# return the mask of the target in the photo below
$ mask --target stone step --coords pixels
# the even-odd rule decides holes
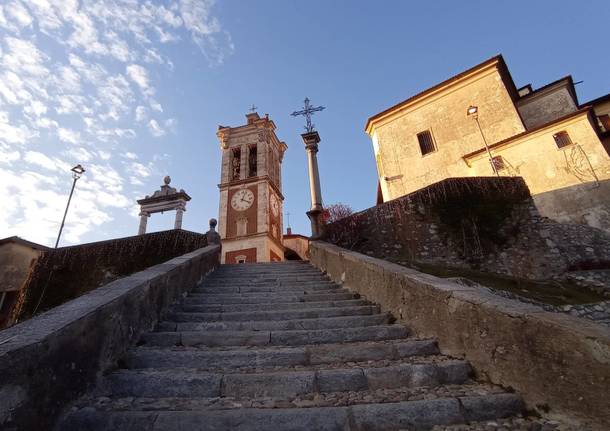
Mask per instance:
[[[261,292],[226,292],[222,291],[214,292],[210,292],[202,288],[197,288],[192,290],[188,295],[194,297],[199,296],[210,297],[222,296],[243,297],[269,297],[273,298],[283,296],[305,296],[312,295],[333,294],[350,293],[346,288],[331,287],[324,289],[306,289],[284,290],[280,290]]]
[[[239,399],[270,397],[277,398],[294,397],[305,394],[351,391],[364,391],[388,388],[394,389],[399,387],[410,388],[422,386],[436,386],[448,384],[461,384],[468,380],[471,369],[466,361],[456,360],[446,360],[437,362],[421,364],[406,363],[382,367],[347,368],[257,373],[233,373],[227,374],[199,372],[198,370],[121,370],[107,376],[107,392],[114,397],[146,397],[150,398],[171,397],[231,397]]]
[[[309,286],[283,285],[277,286],[264,285],[256,286],[245,286],[211,287],[203,286],[196,289],[197,292],[206,293],[226,294],[229,293],[247,293],[270,292],[293,291],[291,292],[302,291],[312,292],[319,291],[327,291],[338,290],[341,288],[337,285],[316,284]]]
[[[370,302],[362,299],[355,299],[336,301],[328,301],[316,302],[312,301],[304,302],[281,302],[269,303],[247,304],[207,304],[202,302],[201,298],[186,297],[181,306],[181,311],[207,313],[230,312],[261,311],[324,308],[370,305]]]
[[[343,328],[351,328],[380,325],[390,322],[390,316],[387,314],[373,314],[375,315],[352,316],[348,316],[313,319],[302,319],[275,321],[211,322],[185,322],[181,323],[168,321],[162,322],[158,325],[157,330],[166,332],[171,331],[269,331],[309,329],[309,330]]]
[[[199,331],[177,332],[152,332],[143,335],[141,344],[148,346],[160,346],[164,347],[175,346],[206,346],[210,347],[229,346],[291,346],[345,342],[377,341],[398,339],[408,337],[409,331],[403,325],[382,325],[364,327],[311,330],[265,331]]]
[[[290,292],[286,292],[251,294],[206,294],[193,292],[186,298],[191,298],[199,300],[201,304],[242,304],[275,303],[279,302],[283,303],[290,302],[315,302],[344,300],[359,299],[359,295],[343,291],[338,292],[334,290],[329,293],[320,293],[296,294]]]
[[[224,410],[216,410],[106,411],[89,407],[83,408],[69,414],[60,426],[60,430],[67,431],[85,430],[92,431],[112,430],[165,431],[186,430],[209,431],[225,430],[246,431],[309,431],[313,430],[322,431],[395,431],[400,429],[425,430],[437,425],[464,423],[509,417],[521,413],[524,407],[521,399],[513,394],[497,394],[488,396],[477,396],[411,401],[393,403],[359,404],[343,407],[285,408],[270,409],[258,408],[243,408]]]
[[[327,275],[315,270],[295,270],[293,271],[276,271],[254,272],[226,273],[216,272],[208,276],[205,280],[230,280],[263,279],[291,278],[304,277],[314,277],[327,279]]]
[[[242,321],[277,320],[312,319],[330,317],[357,315],[367,315],[379,313],[379,307],[375,305],[368,305],[364,306],[344,307],[337,307],[301,310],[271,311],[238,312],[224,313],[206,313],[184,312],[175,312],[170,315],[169,319],[178,322]]]
[[[276,281],[268,282],[270,281],[260,282],[255,281],[233,282],[229,283],[207,282],[207,281],[200,286],[203,288],[224,288],[247,287],[273,287],[277,288],[282,286],[289,287],[306,288],[320,286],[324,286],[327,288],[339,287],[339,285],[333,282],[326,280],[318,280],[314,281]]]
[[[129,352],[126,358],[126,366],[133,369],[150,368],[162,369],[181,368],[215,369],[232,369],[250,367],[297,366],[379,360],[396,360],[412,356],[421,356],[438,354],[438,348],[434,340],[401,340],[369,342],[358,342],[342,344],[326,344],[292,347],[273,347],[218,349],[174,348],[160,348],[138,347]]]

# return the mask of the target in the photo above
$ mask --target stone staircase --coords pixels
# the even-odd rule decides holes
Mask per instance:
[[[434,340],[413,338],[406,327],[394,324],[391,316],[381,313],[378,307],[333,283],[312,266],[300,261],[268,264],[224,265],[207,278],[201,286],[194,289],[153,332],[146,334],[116,370],[109,372],[95,392],[82,399],[67,413],[58,426],[60,430],[397,430],[422,430],[444,425],[474,423],[519,415],[523,408],[520,397],[495,386],[473,382],[469,363],[441,355]]]

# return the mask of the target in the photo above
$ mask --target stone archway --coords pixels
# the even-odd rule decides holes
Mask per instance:
[[[173,210],[177,211],[174,225],[174,229],[181,229],[182,225],[183,214],[186,210],[186,203],[192,199],[183,189],[178,190],[170,186],[171,178],[168,176],[164,176],[164,184],[156,191],[152,195],[136,201],[140,206],[140,222],[138,231],[138,235],[142,235],[146,233],[147,221],[151,214],[159,212],[163,212]]]

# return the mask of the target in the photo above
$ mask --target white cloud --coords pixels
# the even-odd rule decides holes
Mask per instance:
[[[59,127],[57,132],[58,136],[61,141],[73,144],[77,144],[79,142],[80,138],[80,132],[76,131],[70,129]]]
[[[25,144],[27,140],[34,138],[38,136],[38,132],[32,131],[26,126],[22,124],[18,126],[13,126],[9,120],[9,116],[7,112],[3,111],[0,111],[0,143],[17,144]]]
[[[131,64],[126,67],[126,72],[130,79],[135,82],[144,94],[149,95],[154,94],[154,89],[151,88],[147,70],[143,67],[139,65],[135,64]]]
[[[153,119],[149,121],[148,126],[151,133],[154,137],[160,137],[166,134],[165,130],[161,128],[161,127],[156,120]]]
[[[135,112],[135,117],[136,121],[141,122],[145,120],[146,120],[147,116],[146,112],[146,108],[143,106],[140,105],[136,107]]]
[[[20,3],[22,2],[14,1],[7,4],[6,7],[6,16],[7,20],[16,24],[20,27],[30,26],[32,22],[32,18],[29,13],[27,9]]]
[[[70,165],[67,164],[58,159],[54,158],[53,159],[42,153],[34,151],[29,151],[25,153],[24,160],[25,162],[36,165],[43,168],[54,171],[58,171],[63,170],[67,172],[70,168]]]

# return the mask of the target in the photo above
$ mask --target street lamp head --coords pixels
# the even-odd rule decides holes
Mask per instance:
[[[470,117],[476,118],[478,115],[478,107],[473,105],[472,105],[468,107],[467,112],[467,116]]]
[[[70,170],[74,173],[73,174],[74,178],[78,179],[85,171],[85,169],[79,164],[75,166]]]

